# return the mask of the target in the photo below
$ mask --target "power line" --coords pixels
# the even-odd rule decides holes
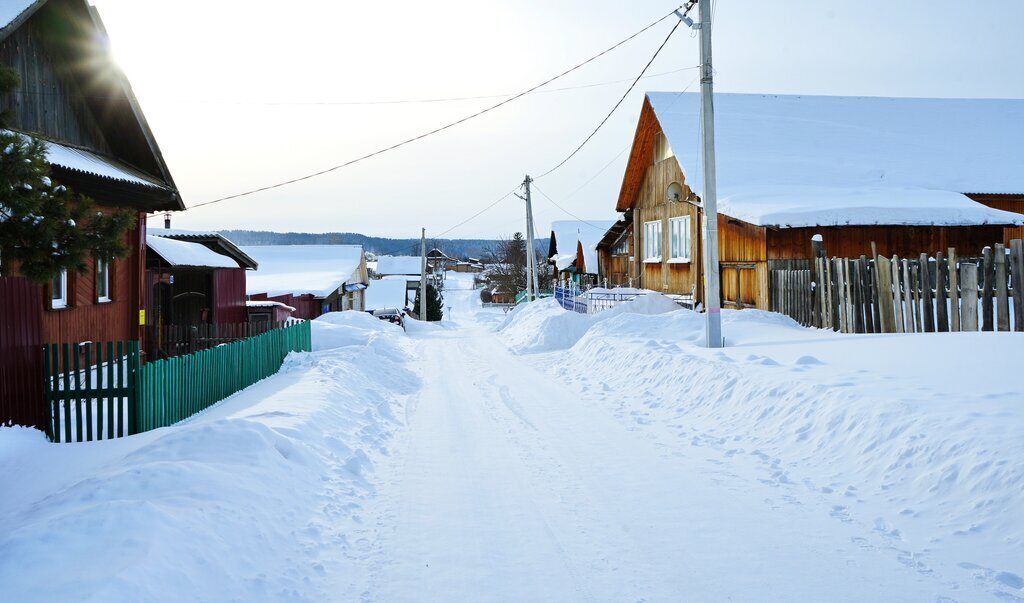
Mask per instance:
[[[556,202],[534,183],[533,188],[539,192],[556,207],[568,215],[583,223],[600,230],[606,230],[605,228],[594,224],[586,220],[581,218],[563,207]]]
[[[669,33],[653,55],[623,95],[596,127],[583,141],[580,145],[569,154],[566,158],[550,169],[539,176],[538,179],[547,176],[559,168],[567,162],[581,150],[597,133],[625,100],[628,95],[633,89],[656,58],[680,25],[681,21],[677,21]]]
[[[628,42],[675,13],[671,12],[663,16],[631,35],[601,52],[570,68],[528,89],[498,103],[442,126],[400,142],[334,166],[316,172],[277,183],[193,205],[190,209],[213,204],[285,186],[320,176],[387,152],[438,133],[485,114],[522,97],[592,62]],[[672,31],[678,26],[677,22]],[[636,84],[635,80],[630,89]]]
[[[435,238],[439,238],[445,235],[478,217],[514,194],[520,187],[518,185],[517,187],[509,191],[492,203],[476,213],[435,236]]]

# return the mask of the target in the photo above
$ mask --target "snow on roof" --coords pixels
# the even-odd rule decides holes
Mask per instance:
[[[259,265],[258,269],[247,276],[247,295],[264,293],[269,296],[310,294],[316,297],[326,297],[351,280],[362,280],[359,271],[363,255],[363,248],[359,245],[272,245],[268,246],[242,246],[242,251],[256,260]]]
[[[577,258],[577,245],[582,244],[585,268],[588,273],[596,274],[598,269],[597,250],[597,245],[611,226],[615,224],[615,220],[566,220],[552,222],[551,231],[556,247],[556,253],[549,259],[553,260],[558,270],[563,270],[569,267]]]
[[[150,235],[146,235],[146,242],[147,248],[151,249],[172,266],[218,268],[239,268],[239,264],[231,258],[213,251],[201,244]]]
[[[280,307],[291,312],[295,311],[294,307],[285,304],[281,302],[269,300],[246,300],[246,306],[252,308]]]
[[[403,309],[408,303],[406,282],[402,280],[371,280],[364,294],[364,309],[368,311],[388,308],[393,309]]]
[[[719,211],[724,214],[757,225],[792,227],[862,225],[935,225],[1024,224],[1024,215],[993,209],[976,202],[959,193],[913,188],[833,188],[782,186],[758,186],[745,191],[743,187],[733,187],[731,193],[719,199]]]
[[[198,237],[223,237],[218,231],[208,231],[184,229],[172,228],[148,228],[147,233],[155,236],[174,237],[187,237],[191,236]]]
[[[104,156],[94,152],[50,141],[45,141],[47,163],[70,170],[91,174],[111,179],[154,188],[168,189],[167,185],[137,169],[131,167],[113,158]]]
[[[771,215],[792,216],[790,210],[779,207],[781,191],[800,186],[792,201],[801,225],[832,224],[906,224],[911,211],[919,213],[911,223],[928,225],[1006,223],[1017,215],[995,212],[967,198],[927,192],[1010,194],[1024,193],[1024,143],[1024,100],[944,99],[797,96],[781,96],[719,93],[715,95],[717,184],[720,199],[732,199],[731,211],[742,211],[748,217],[721,212],[762,225],[785,225]],[[700,195],[703,189],[699,150],[699,94],[649,91],[647,97],[691,188]],[[835,219],[843,209],[851,210],[850,221]],[[757,209],[762,202],[770,207],[766,211]]]
[[[376,273],[382,275],[410,275],[414,274],[419,275],[421,272],[421,266],[422,260],[420,256],[379,256],[377,262]]]

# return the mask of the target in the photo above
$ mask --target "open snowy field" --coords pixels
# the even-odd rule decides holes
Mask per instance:
[[[291,355],[283,371],[185,423],[123,440],[54,446],[27,429],[0,428],[0,600],[309,601],[1012,601],[1024,598],[1024,387],[1018,375],[1024,344],[1011,333],[860,336],[802,329],[784,317],[753,311],[724,313],[727,349],[712,352],[701,347],[702,317],[652,296],[591,317],[566,312],[547,300],[511,312],[481,308],[470,275],[448,276],[444,324],[409,323],[409,333],[360,313],[335,313],[314,321],[314,353]]]

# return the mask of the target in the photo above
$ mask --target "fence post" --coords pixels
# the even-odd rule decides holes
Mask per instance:
[[[878,306],[881,330],[882,333],[891,333],[896,332],[894,313],[892,289],[892,269],[888,259],[882,256],[875,256],[875,267],[877,287],[877,295],[876,302]]]
[[[925,253],[921,253],[919,259],[919,285],[921,288],[921,295],[923,327],[925,332],[934,332],[935,328],[933,299],[931,286],[930,267],[929,256]]]
[[[901,290],[901,283],[899,267],[900,263],[898,256],[893,255],[890,265],[890,278],[892,285],[892,299],[894,314],[895,332],[900,333],[905,333],[904,315]]]
[[[960,274],[962,301],[961,323],[964,331],[976,332],[978,329],[978,273],[976,264],[964,263],[961,266],[961,274]]]
[[[1007,285],[1007,272],[1006,267],[1007,261],[1005,245],[997,243],[994,249],[994,268],[996,292],[996,327],[998,331],[1010,331],[1009,312],[1009,303]]]
[[[1018,332],[1024,331],[1024,282],[1021,281],[1024,279],[1024,242],[1020,239],[1013,239],[1011,242],[1011,258],[1010,269],[1012,282],[1013,286],[1012,291],[1013,296],[1014,330]]]
[[[951,330],[957,332],[961,330],[958,286],[959,286],[957,261],[955,248],[951,247],[948,250],[948,267],[950,298],[950,304]]]
[[[943,253],[939,251],[936,255],[936,285],[935,289],[937,332],[948,332],[949,328],[947,298],[946,287],[946,279],[947,270]]]
[[[993,298],[994,288],[993,284],[994,276],[994,267],[991,247],[985,247],[983,251],[983,280],[982,305],[982,331],[994,331],[994,315]]]

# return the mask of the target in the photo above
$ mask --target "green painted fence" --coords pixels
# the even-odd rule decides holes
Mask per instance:
[[[146,431],[172,425],[277,372],[290,351],[311,351],[311,322],[305,321],[250,338],[182,356],[155,361],[141,366],[138,373],[138,419],[139,431]]]

